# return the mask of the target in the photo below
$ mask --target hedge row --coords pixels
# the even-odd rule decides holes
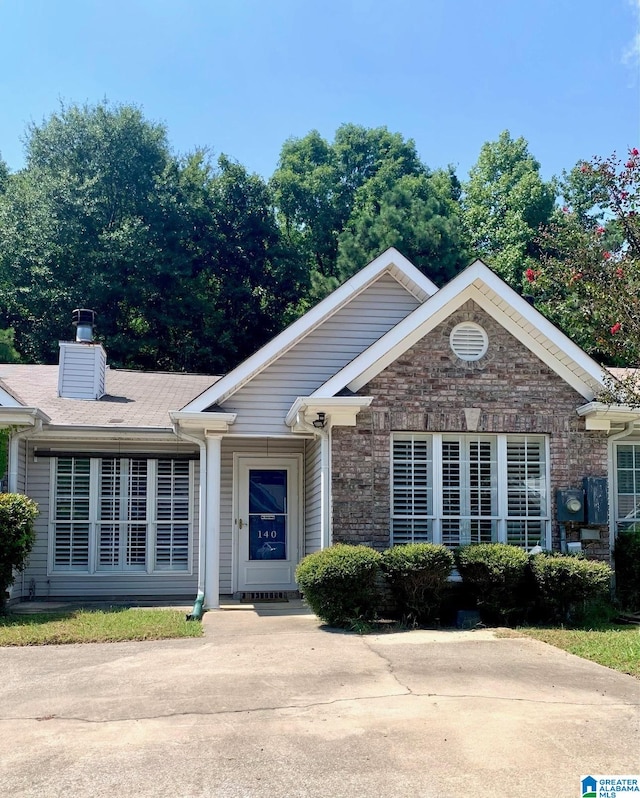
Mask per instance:
[[[299,587],[313,611],[330,625],[347,627],[357,622],[369,622],[380,616],[386,587],[393,600],[396,617],[411,625],[429,623],[438,619],[449,578],[455,565],[471,602],[477,607],[486,623],[512,623],[527,620],[559,622],[576,621],[588,607],[609,597],[611,570],[607,563],[590,561],[578,556],[546,553],[531,556],[518,547],[501,544],[479,544],[458,548],[453,554],[442,545],[416,543],[397,546],[380,553],[369,547],[340,544],[307,556],[299,565],[296,574]]]

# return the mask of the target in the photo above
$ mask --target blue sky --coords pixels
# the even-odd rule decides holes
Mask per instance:
[[[0,154],[13,170],[24,164],[22,139],[29,122],[40,122],[59,107],[59,102],[94,103],[102,99],[139,105],[149,120],[165,122],[173,149],[182,153],[206,145],[214,155],[224,153],[267,178],[275,170],[282,142],[316,128],[329,139],[342,122],[385,127],[415,140],[422,160],[432,168],[453,164],[463,180],[485,141],[495,140],[504,128],[527,139],[547,178],[581,159],[621,152],[640,143],[640,0],[321,0],[0,0]]]

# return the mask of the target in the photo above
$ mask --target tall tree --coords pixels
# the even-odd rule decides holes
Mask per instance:
[[[565,204],[540,236],[539,245],[544,253],[539,268],[526,270],[525,276],[538,307],[570,334],[587,352],[611,364],[637,367],[640,362],[640,214],[640,152],[634,147],[623,162],[614,157],[579,163],[564,180]]]
[[[348,123],[339,128],[332,143],[327,142],[316,130],[301,139],[290,139],[283,146],[278,166],[271,180],[280,224],[287,239],[300,253],[313,281],[330,280],[338,276],[337,261],[340,235],[354,212],[359,212],[370,205],[372,196],[378,198],[400,178],[409,175],[423,175],[426,171],[419,159],[413,142],[383,127],[370,129]]]
[[[540,165],[529,152],[525,138],[512,139],[509,131],[502,131],[497,142],[489,142],[483,145],[477,162],[471,170],[469,179],[464,185],[463,203],[465,223],[473,250],[478,256],[487,260],[505,280],[515,287],[520,288],[523,269],[535,266],[539,253],[536,239],[539,227],[549,221],[555,203],[555,189],[552,183],[544,182],[540,176]]]
[[[79,305],[97,310],[97,328],[115,366],[224,372],[280,328],[288,305],[296,301],[300,283],[288,252],[281,245],[269,190],[262,180],[222,157],[215,166],[202,151],[181,159],[171,153],[164,128],[145,119],[136,107],[105,104],[65,107],[28,131],[26,168],[10,178],[0,204],[0,281],[11,287],[0,298],[0,327],[15,327],[17,349],[30,361],[55,362],[58,339],[70,330],[70,311]]]
[[[461,223],[459,202],[459,184],[452,170],[436,172],[432,174],[406,175],[395,180],[377,197],[371,191],[369,201],[353,211],[347,226],[340,236],[337,272],[339,279],[345,279],[389,246],[395,246],[436,283],[447,282],[466,265],[468,258]]]

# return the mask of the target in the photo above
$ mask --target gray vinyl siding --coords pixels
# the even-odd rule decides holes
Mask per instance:
[[[308,396],[338,371],[419,306],[420,302],[392,277],[385,274],[295,345],[223,403],[224,411],[238,413],[237,420],[230,429],[230,434],[275,434],[289,432],[283,420],[297,396]]]
[[[321,487],[321,446],[320,439],[307,440],[305,459],[305,555],[320,550],[322,544],[321,535],[322,506]]]
[[[18,447],[17,478],[17,492],[25,494],[26,478],[26,471],[27,467],[26,460],[26,440],[19,440]]]
[[[93,599],[127,597],[176,597],[192,599],[196,595],[198,567],[198,528],[199,462],[195,462],[195,482],[193,493],[192,569],[190,573],[177,573],[167,572],[151,574],[135,573],[113,573],[75,574],[48,572],[48,546],[51,488],[50,484],[51,458],[41,457],[34,462],[32,442],[28,448],[26,492],[38,503],[40,512],[36,522],[36,541],[24,577],[19,576],[19,596],[29,597],[30,582],[34,580],[36,599],[63,598]],[[116,453],[123,451],[130,453],[138,451],[147,455],[170,456],[177,453],[194,451],[193,447],[177,444],[168,447],[153,443],[141,445],[133,444],[110,445],[95,444],[82,447],[74,445],[73,451],[97,449]],[[46,448],[68,450],[72,447],[67,443],[57,445],[48,441]]]
[[[221,461],[221,496],[220,519],[221,536],[220,547],[220,594],[231,594],[233,589],[233,532],[234,528],[233,501],[234,453],[276,458],[288,454],[295,454],[304,453],[305,447],[305,439],[233,439],[226,437],[222,440]]]

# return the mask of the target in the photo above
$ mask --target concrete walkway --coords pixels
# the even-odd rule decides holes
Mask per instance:
[[[640,682],[529,639],[495,639],[491,632],[407,632],[363,637],[326,630],[301,607],[290,613],[264,605],[263,609],[207,613],[204,639],[155,642],[0,649],[0,783],[3,795],[61,797],[245,798],[382,797],[465,798],[469,796],[551,797],[578,796],[580,774],[640,774]]]

